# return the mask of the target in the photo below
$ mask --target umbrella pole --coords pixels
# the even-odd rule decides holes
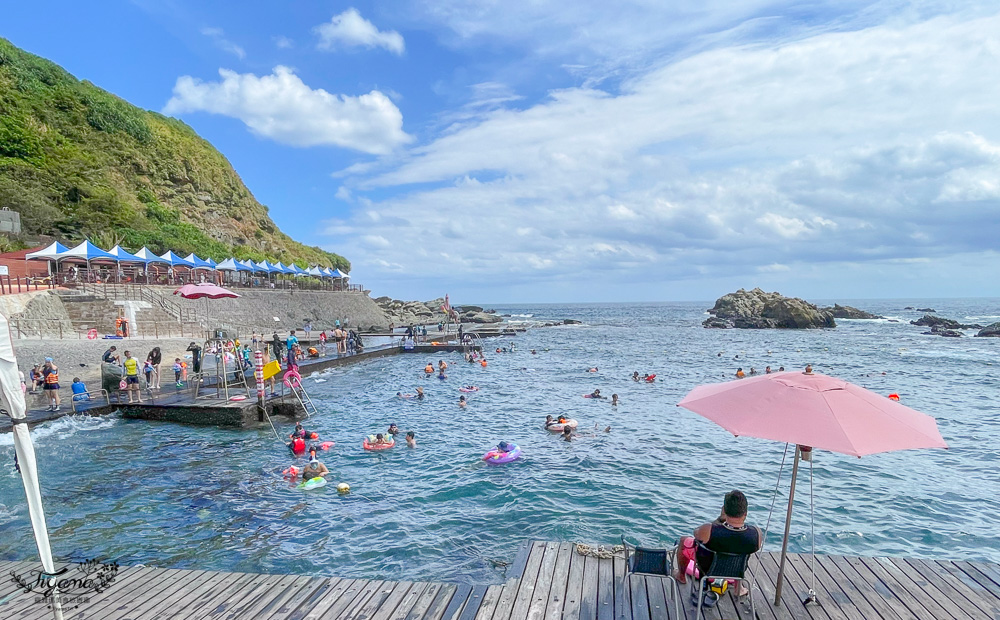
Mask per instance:
[[[799,446],[796,445],[795,455],[791,477],[790,490],[786,515],[786,519],[778,572],[776,580],[776,585],[774,605],[780,605],[783,582],[783,573],[786,561],[788,541],[789,537],[795,490],[797,475],[801,453]]]

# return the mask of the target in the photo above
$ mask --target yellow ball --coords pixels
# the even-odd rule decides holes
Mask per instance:
[[[350,491],[350,486],[346,483],[339,483],[337,486],[338,493],[345,494],[349,493]]]

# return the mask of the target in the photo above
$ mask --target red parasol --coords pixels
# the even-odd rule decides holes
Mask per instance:
[[[173,294],[178,295],[186,299],[195,299],[208,298],[212,299],[229,298],[237,298],[241,296],[236,293],[211,283],[201,283],[199,284],[187,284],[175,290]]]

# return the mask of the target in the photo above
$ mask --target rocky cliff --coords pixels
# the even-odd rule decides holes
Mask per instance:
[[[702,326],[716,328],[745,328],[749,329],[782,328],[800,329],[805,328],[836,327],[833,314],[799,298],[788,298],[776,292],[769,293],[757,288],[749,291],[742,289],[719,298],[709,312],[714,316],[704,321]]]

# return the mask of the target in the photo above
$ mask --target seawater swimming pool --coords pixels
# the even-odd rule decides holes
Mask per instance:
[[[997,340],[923,337],[902,306],[933,304],[941,315],[965,321],[993,322],[1000,303],[990,300],[856,302],[902,321],[843,321],[835,331],[711,331],[699,327],[706,304],[654,304],[506,307],[519,320],[568,317],[582,319],[586,325],[539,329],[497,343],[516,342],[516,353],[488,355],[488,368],[464,364],[459,354],[393,356],[322,373],[304,380],[321,413],[305,425],[338,444],[323,456],[335,482],[350,482],[353,493],[341,497],[333,485],[307,493],[293,487],[280,472],[294,461],[269,431],[238,431],[112,419],[63,419],[34,429],[42,488],[55,554],[61,557],[104,557],[121,563],[238,571],[333,574],[348,577],[496,581],[496,561],[510,561],[519,542],[529,538],[614,543],[622,532],[648,543],[665,543],[715,514],[724,491],[737,486],[749,493],[752,522],[765,522],[784,446],[770,442],[733,437],[675,404],[695,384],[731,378],[737,366],[802,368],[806,363],[884,394],[899,392],[904,403],[935,416],[951,449],[904,452],[860,458],[818,452],[815,467],[817,548],[820,552],[973,558],[1000,562],[1000,538],[988,521],[997,512],[998,413]],[[1,436],[0,445],[0,553],[0,559],[22,559],[35,554],[19,479],[13,471],[10,436]],[[418,448],[369,453],[360,449],[363,435],[383,430],[392,422],[417,433]],[[612,430],[568,444],[540,429],[546,413],[578,418],[581,431],[612,425]],[[485,467],[480,456],[503,438],[519,443],[526,458],[505,467]],[[791,549],[808,550],[808,478],[801,478]],[[447,381],[423,377],[422,367],[443,358],[451,364]],[[619,408],[580,397],[596,388],[622,398]],[[458,408],[459,386],[477,384],[467,409]],[[649,385],[630,381],[632,371],[656,373],[662,381]],[[425,401],[401,401],[393,395],[425,386]],[[778,509],[771,530],[779,531],[785,514]]]

